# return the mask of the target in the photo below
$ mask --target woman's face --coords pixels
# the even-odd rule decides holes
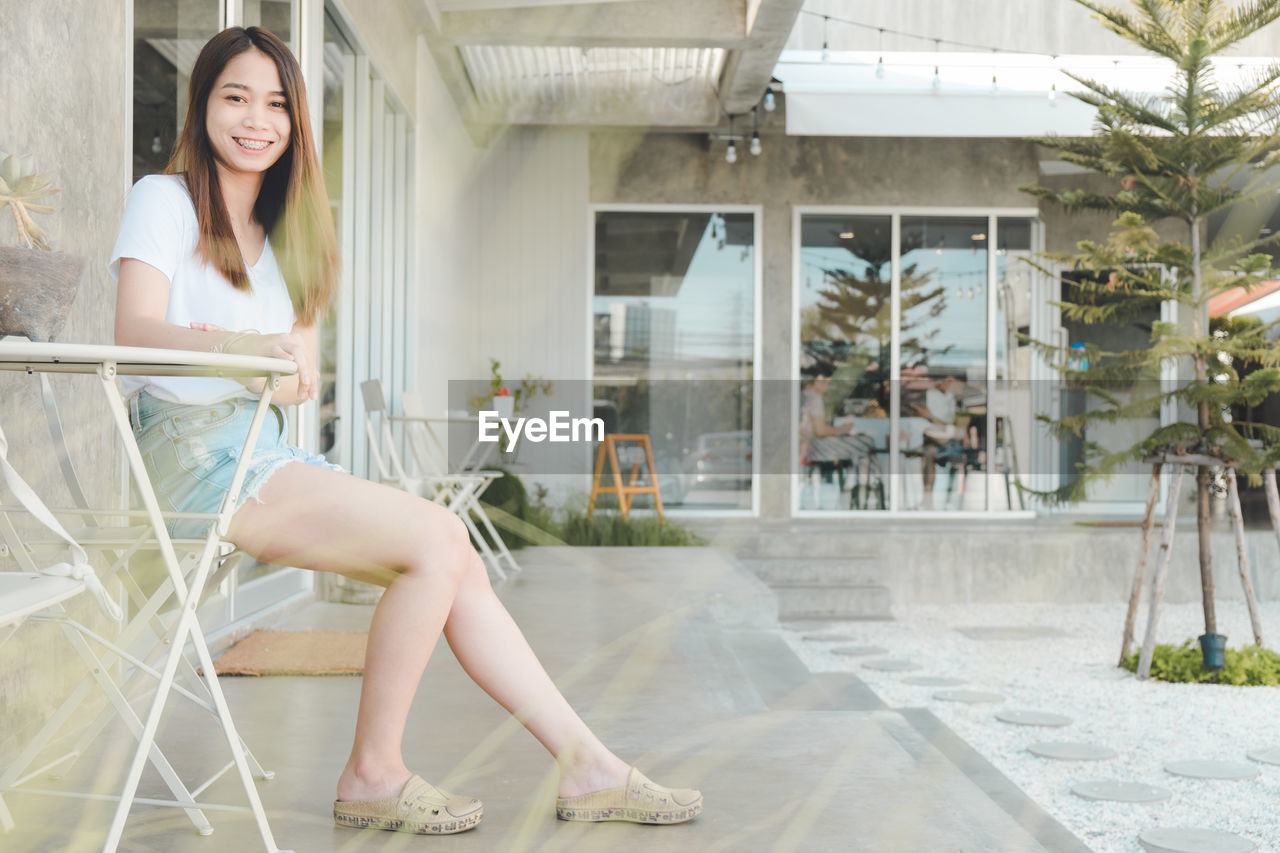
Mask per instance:
[[[236,172],[264,172],[281,157],[289,145],[291,128],[287,102],[275,63],[266,55],[255,48],[236,55],[223,69],[210,93],[206,111],[206,131],[217,160],[223,168]]]

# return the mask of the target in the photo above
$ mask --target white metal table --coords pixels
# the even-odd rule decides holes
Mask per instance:
[[[112,420],[126,453],[132,477],[142,501],[170,581],[171,597],[181,606],[159,681],[102,851],[114,853],[119,844],[167,700],[173,690],[175,675],[189,641],[194,649],[257,826],[268,853],[283,853],[274,842],[241,742],[219,684],[196,614],[210,571],[237,504],[253,448],[281,376],[295,374],[297,365],[287,360],[179,350],[58,343],[41,343],[9,339],[0,341],[0,370],[46,373],[96,374],[106,397]],[[267,378],[230,486],[214,519],[197,562],[188,574],[184,572],[167,529],[156,494],[145,469],[116,378],[121,375]],[[159,803],[188,809],[201,807],[203,803],[167,801]]]

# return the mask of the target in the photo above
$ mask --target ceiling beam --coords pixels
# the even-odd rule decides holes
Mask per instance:
[[[752,0],[748,45],[743,49],[730,52],[720,82],[721,101],[724,109],[728,114],[739,114],[747,112],[760,101],[771,78],[779,56],[795,24],[805,0]]]
[[[452,44],[580,46],[623,47],[631,46],[700,47],[744,48],[748,45],[746,21],[749,0],[636,0],[636,2],[520,8],[500,11],[441,12],[442,34]]]
[[[719,101],[714,92],[709,90],[704,93],[689,97],[687,102],[679,106],[654,102],[652,98],[644,96],[634,97],[619,95],[598,106],[579,100],[548,102],[534,99],[497,106],[479,106],[471,117],[475,122],[485,125],[547,125],[570,126],[666,128],[703,127],[715,125],[719,118]]]

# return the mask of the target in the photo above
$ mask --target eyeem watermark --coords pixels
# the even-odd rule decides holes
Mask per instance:
[[[500,441],[502,432],[507,436],[506,451],[511,452],[521,438],[534,443],[544,442],[563,443],[587,441],[602,441],[604,437],[604,422],[601,418],[571,417],[568,410],[552,410],[549,414],[549,419],[520,417],[513,419],[501,417],[497,410],[480,410],[479,414],[478,441],[485,443],[495,443]]]

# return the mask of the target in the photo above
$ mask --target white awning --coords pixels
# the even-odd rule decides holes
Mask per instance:
[[[1054,134],[1077,136],[1093,133],[1095,109],[1066,94],[1084,88],[1064,73],[1069,71],[1130,93],[1156,94],[1163,91],[1175,71],[1169,60],[1129,56],[1058,56],[940,52],[907,53],[831,52],[825,60],[818,51],[784,51],[774,72],[786,92],[786,126],[788,135],[944,137],[1018,137]],[[1218,85],[1230,85],[1253,74],[1270,61],[1264,58],[1232,58],[1221,60],[1215,68]]]

